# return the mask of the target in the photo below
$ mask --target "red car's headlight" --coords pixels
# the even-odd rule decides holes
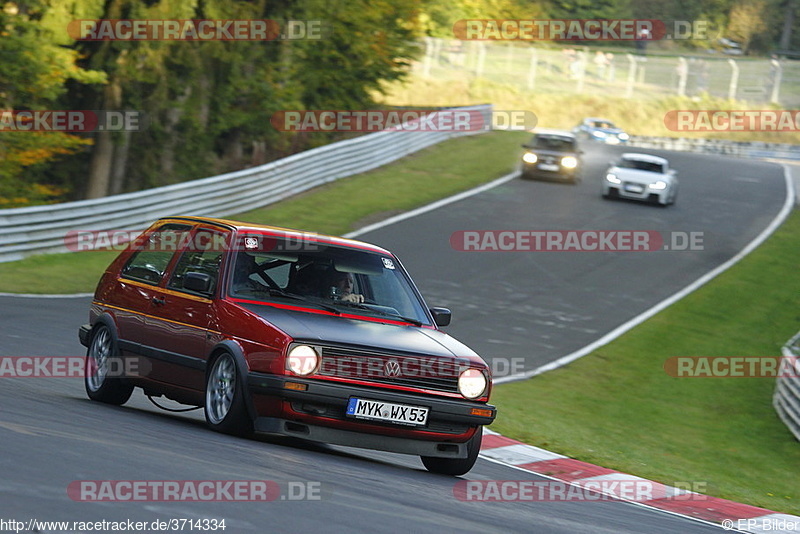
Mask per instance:
[[[313,347],[306,345],[297,345],[290,350],[287,357],[286,368],[295,374],[302,376],[310,375],[318,369],[320,361],[319,355]]]
[[[459,374],[458,384],[458,388],[461,395],[468,399],[474,399],[479,397],[485,392],[487,385],[487,380],[485,375],[479,369],[468,369]]]

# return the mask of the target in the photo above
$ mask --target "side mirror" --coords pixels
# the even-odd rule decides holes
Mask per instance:
[[[187,272],[184,276],[183,285],[184,289],[195,292],[205,294],[210,294],[213,281],[211,276],[205,273],[193,272]]]
[[[433,316],[435,324],[442,327],[450,325],[452,314],[449,309],[440,307],[435,307],[430,309],[430,311]]]

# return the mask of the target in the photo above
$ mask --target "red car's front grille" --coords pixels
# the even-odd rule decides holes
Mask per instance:
[[[458,377],[460,372],[468,368],[467,361],[414,355],[394,355],[346,348],[330,347],[323,347],[319,375],[354,379],[382,384],[387,384],[452,393],[458,393]]]

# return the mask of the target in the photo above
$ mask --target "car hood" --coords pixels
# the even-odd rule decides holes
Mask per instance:
[[[589,128],[589,131],[594,132],[602,132],[611,135],[618,135],[625,132],[621,129],[617,128]]]
[[[246,303],[236,303],[240,306],[261,317],[294,339],[316,343],[342,345],[373,350],[385,350],[393,352],[404,352],[451,359],[456,358],[467,358],[478,361],[478,355],[462,343],[439,330],[408,325],[397,325],[289,309],[277,308],[272,306]]]
[[[549,156],[558,157],[573,156],[577,156],[577,150],[567,151],[561,151],[542,149],[531,147],[525,147],[527,151],[535,153],[538,156]]]
[[[660,174],[641,170],[615,167],[607,171],[610,173],[614,173],[621,181],[636,183],[645,185],[650,184],[659,180],[662,180],[668,183],[672,183],[672,177],[669,175]]]

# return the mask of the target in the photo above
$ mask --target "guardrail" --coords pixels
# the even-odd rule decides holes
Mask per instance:
[[[69,251],[65,241],[67,232],[77,230],[97,231],[121,229],[131,231],[143,230],[158,217],[186,214],[223,217],[268,205],[309,189],[338,179],[367,171],[394,161],[414,152],[451,138],[482,133],[489,130],[479,129],[471,131],[432,131],[390,130],[373,133],[309,150],[261,166],[225,174],[137,192],[95,199],[44,206],[0,210],[0,262],[14,261],[35,254]],[[454,109],[480,112],[483,125],[491,125],[492,105],[482,105]],[[477,122],[477,113],[472,119]]]
[[[800,160],[800,145],[758,142],[739,142],[726,140],[679,138],[639,136],[631,136],[628,145],[640,148],[646,148],[728,155],[756,158],[772,158],[796,160]]]
[[[773,397],[773,405],[780,419],[785,423],[796,439],[800,440],[800,332],[782,347],[782,356],[787,359],[791,365],[782,367],[791,367],[792,370],[777,378],[775,391]]]

